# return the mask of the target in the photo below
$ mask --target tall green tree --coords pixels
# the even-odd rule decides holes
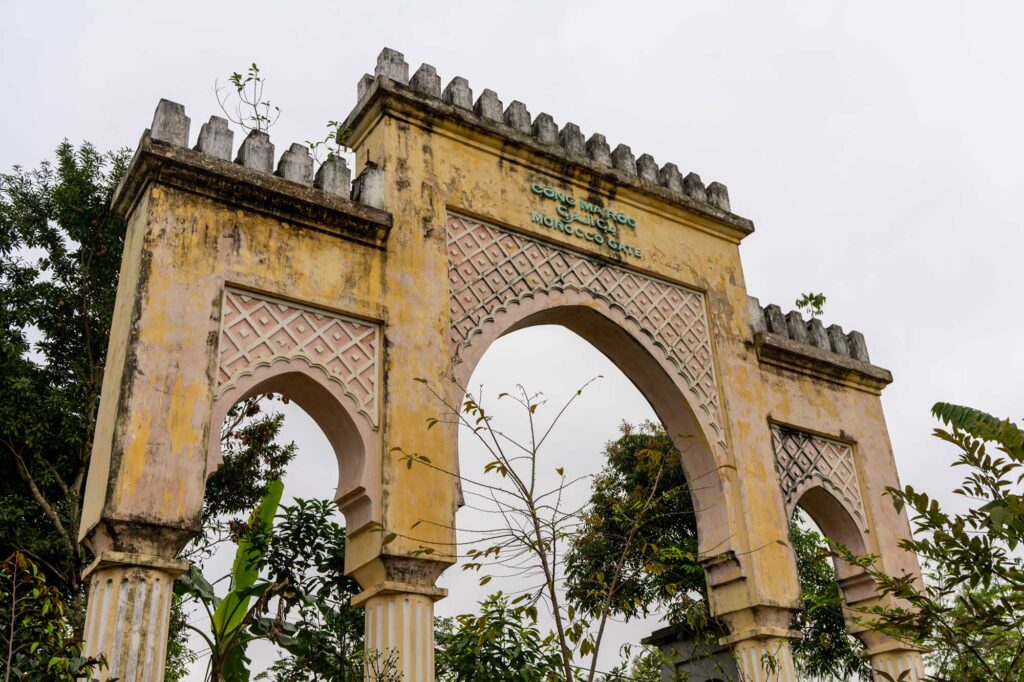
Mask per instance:
[[[677,449],[661,426],[648,422],[636,427],[624,423],[620,438],[606,445],[606,465],[593,481],[591,497],[580,528],[570,539],[570,549],[565,558],[569,600],[583,610],[594,614],[608,601],[614,613],[627,619],[663,612],[669,623],[689,633],[715,634],[708,609],[704,571],[698,561],[696,517]],[[867,678],[869,671],[859,654],[859,644],[845,633],[838,589],[825,542],[818,533],[794,524],[790,532],[805,601],[814,606],[801,615],[796,623],[806,639],[795,646],[795,657],[803,672],[822,676],[833,675],[841,679]],[[640,540],[621,566],[616,566],[617,549],[631,532]],[[640,501],[654,500],[654,505],[638,516]],[[610,591],[607,577],[618,571],[619,578]]]
[[[51,584],[69,599],[68,616],[80,633],[84,595],[80,574],[88,559],[77,539],[80,505],[91,452],[94,424],[125,231],[124,222],[111,211],[110,198],[129,161],[127,152],[101,153],[87,143],[77,148],[65,141],[56,149],[56,162],[43,162],[35,171],[16,167],[0,177],[0,396],[0,469],[8,475],[0,476],[0,553],[18,549],[44,568]]]
[[[556,682],[564,679],[561,657],[552,640],[543,636],[525,608],[514,606],[506,596],[499,592],[480,602],[480,613],[463,615],[456,618],[438,619],[436,631],[436,675],[439,682]]]
[[[57,147],[54,162],[45,161],[32,171],[19,167],[0,175],[0,396],[0,487],[0,555],[19,550],[41,567],[50,587],[62,595],[66,603],[65,616],[79,635],[84,621],[84,589],[80,574],[91,558],[77,542],[81,499],[85,487],[126,225],[111,209],[111,198],[130,161],[128,150],[103,154],[87,143],[76,147],[65,141]],[[225,464],[208,483],[202,539],[190,548],[191,558],[202,559],[223,536],[224,519],[252,508],[294,454],[294,446],[277,443],[283,418],[279,413],[263,412],[267,396],[255,396],[235,406],[221,434]]]
[[[917,554],[924,564],[926,579],[922,582],[913,575],[889,575],[879,570],[874,555],[855,556],[842,547],[843,557],[866,568],[888,600],[860,615],[863,624],[930,652],[931,679],[942,681],[979,680],[999,682],[1021,682],[1024,678],[1024,564],[1021,557],[1024,529],[1024,429],[1014,423],[968,407],[938,402],[931,411],[944,425],[934,430],[934,435],[958,451],[953,464],[965,471],[962,486],[953,492],[963,500],[963,511],[955,513],[944,510],[937,499],[910,486],[887,490],[898,509],[907,509],[915,528],[915,536],[901,541],[902,547]]]

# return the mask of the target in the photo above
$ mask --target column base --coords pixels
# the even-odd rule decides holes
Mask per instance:
[[[365,680],[390,679],[387,675],[397,673],[402,682],[434,682],[434,596],[421,593],[385,591],[379,591],[360,602],[365,610],[365,643],[367,660]]]
[[[170,611],[174,579],[188,568],[188,562],[136,554],[105,551],[83,573],[90,580],[84,636],[84,653],[88,656],[105,655],[107,667],[101,674],[102,681],[113,678],[138,682],[163,682]]]
[[[891,680],[903,682],[922,682],[926,681],[923,658],[921,652],[915,650],[899,649],[873,654],[869,656],[871,666],[873,673],[873,679],[877,682],[887,682]],[[900,674],[909,673],[906,677],[901,679]],[[879,673],[884,673],[887,677]]]
[[[796,682],[797,678],[790,641],[801,636],[799,632],[788,629],[793,616],[793,609],[770,606],[759,606],[723,615],[719,618],[729,625],[730,634],[720,639],[720,643],[731,647],[739,674],[739,680],[743,682]]]

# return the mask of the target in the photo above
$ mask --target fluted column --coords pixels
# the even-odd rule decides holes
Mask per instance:
[[[173,583],[175,578],[187,568],[187,562],[144,555],[109,551],[104,553],[85,571],[89,584],[84,639],[84,651],[87,656],[105,655],[108,664],[100,680],[114,679],[135,682],[163,682]]]
[[[434,682],[434,602],[447,594],[444,589],[404,583],[386,582],[378,587],[360,594],[352,602],[354,606],[362,606],[365,611],[365,644],[367,659],[366,680],[372,680],[371,673],[397,672],[402,682]]]
[[[890,679],[902,682],[924,682],[925,676],[923,657],[919,651],[903,649],[896,649],[871,655],[870,660],[874,679],[879,682]],[[901,679],[900,675],[906,672],[910,673],[907,677]],[[877,673],[886,673],[889,677],[884,677]]]
[[[722,644],[731,646],[741,682],[796,682],[797,678],[790,641],[801,634],[789,629],[794,613],[794,609],[772,606],[755,606],[719,616],[729,627],[730,634],[720,640]]]
[[[796,674],[789,638],[766,637],[747,639],[732,644],[732,650],[742,682],[797,682]]]
[[[910,673],[900,682],[923,682],[925,678],[924,662],[921,651],[878,632],[869,630],[862,630],[855,635],[864,643],[867,657],[870,663],[876,681],[881,682],[888,679],[878,673],[884,673],[894,680],[900,680],[900,675],[905,672]]]

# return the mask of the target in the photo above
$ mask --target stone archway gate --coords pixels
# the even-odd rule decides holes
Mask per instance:
[[[754,225],[731,211],[727,189],[620,146],[528,110],[485,89],[474,101],[468,82],[456,77],[443,89],[433,66],[422,65],[411,78],[402,54],[386,49],[358,88],[358,102],[347,121],[359,173],[353,184],[343,160],[331,157],[316,170],[306,147],[293,143],[274,166],[274,147],[266,133],[250,132],[233,158],[232,134],[225,120],[211,116],[191,148],[190,122],[181,106],[162,99],[114,201],[128,227],[80,536],[93,552],[86,629],[87,652],[106,652],[110,675],[123,680],[162,680],[172,581],[185,567],[176,554],[199,528],[205,479],[219,464],[218,432],[225,412],[235,401],[258,391],[282,392],[298,402],[323,428],[339,459],[338,501],[348,526],[347,570],[365,589],[356,601],[366,609],[368,648],[395,652],[405,680],[433,680],[433,602],[445,595],[434,581],[453,560],[443,550],[426,559],[416,550],[424,544],[450,548],[460,491],[450,477],[420,468],[411,473],[387,455],[392,446],[429,454],[444,469],[458,468],[455,429],[424,427],[438,407],[414,377],[440,387],[465,380],[490,342],[507,331],[536,323],[561,323],[584,335],[628,373],[665,421],[698,434],[699,445],[683,461],[689,477],[702,476],[699,533],[713,611],[724,623],[741,672],[751,680],[769,679],[760,661],[767,652],[780,662],[771,679],[793,680],[789,620],[800,605],[793,556],[777,539],[787,536],[788,516],[799,501],[835,539],[880,555],[884,570],[918,572],[917,559],[897,547],[910,528],[881,493],[898,481],[878,395],[891,375],[870,363],[862,335],[759,304],[745,290],[738,247]],[[920,656],[895,642],[860,632],[876,669],[922,675]],[[873,585],[848,567],[838,566],[846,602],[854,606],[877,598]],[[400,535],[383,547],[377,523]]]

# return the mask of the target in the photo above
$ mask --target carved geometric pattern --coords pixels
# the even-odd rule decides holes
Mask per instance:
[[[221,393],[240,377],[251,372],[259,365],[268,365],[280,358],[301,359],[324,371],[330,379],[340,383],[372,425],[377,426],[377,373],[380,342],[380,330],[378,325],[244,291],[226,289],[223,301],[218,376]]]
[[[457,363],[461,352],[497,313],[541,292],[569,290],[588,294],[622,313],[632,328],[648,337],[674,367],[723,445],[719,399],[703,293],[599,262],[527,237],[460,216],[450,216],[447,225],[451,321],[450,350]]]
[[[839,500],[854,517],[862,529],[866,527],[866,517],[852,448],[849,444],[772,423],[770,428],[777,469],[787,507],[787,512],[791,515],[799,498],[807,489],[817,486],[825,487]]]

